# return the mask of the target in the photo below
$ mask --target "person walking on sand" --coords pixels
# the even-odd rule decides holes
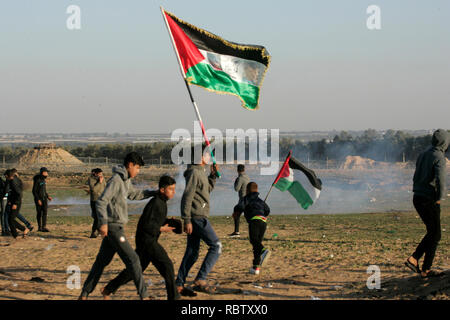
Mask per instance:
[[[446,177],[446,164],[445,153],[448,149],[450,141],[450,135],[445,129],[437,129],[432,136],[432,146],[419,155],[416,164],[416,168],[413,179],[413,202],[414,206],[425,225],[427,233],[417,247],[415,251],[406,261],[405,265],[415,272],[420,273],[423,278],[442,275],[431,269],[437,247],[441,237],[440,210],[441,201],[445,199]],[[419,266],[419,260],[424,254],[425,256],[421,270]]]
[[[141,265],[138,256],[126,238],[124,228],[128,221],[127,199],[134,200],[140,200],[148,198],[157,194],[157,192],[148,190],[136,190],[131,183],[131,179],[136,177],[139,173],[140,169],[145,164],[142,158],[137,152],[131,152],[125,156],[123,165],[114,166],[112,170],[114,175],[109,179],[103,193],[96,202],[96,206],[98,218],[99,231],[103,239],[95,261],[84,284],[79,300],[87,300],[88,296],[95,288],[102,274],[104,269],[112,260],[115,254],[118,253],[135,285],[138,293],[141,299],[146,300],[150,298],[143,278]]]
[[[245,172],[245,165],[241,164],[240,163],[237,167],[237,170],[238,176],[236,179],[234,183],[234,190],[239,193],[238,194],[239,198],[239,202],[246,196],[247,190],[247,184],[248,184],[250,180],[246,173]],[[229,235],[231,237],[240,237],[239,227],[240,223],[240,219],[241,213],[237,212],[233,212],[232,216],[234,221],[234,232]]]
[[[7,201],[8,223],[10,230],[11,234],[15,240],[18,236],[17,228],[23,232],[23,238],[31,231],[26,227],[22,226],[21,224],[16,221],[17,215],[19,212],[21,207],[23,194],[23,183],[19,177],[16,169],[9,170],[7,178],[9,189]]]
[[[34,199],[37,214],[38,232],[49,232],[46,226],[47,225],[47,221],[48,201],[52,201],[52,199],[47,192],[46,187],[46,180],[48,177],[49,170],[45,167],[42,167],[39,174],[38,174],[33,177],[33,185],[32,192]]]
[[[202,144],[202,154],[200,159],[189,165],[184,173],[186,184],[184,192],[181,201],[181,215],[184,222],[184,230],[187,235],[187,244],[184,256],[180,265],[176,282],[178,291],[181,295],[188,296],[194,296],[197,294],[184,286],[189,272],[199,256],[200,242],[202,239],[208,246],[208,252],[194,281],[194,290],[207,293],[213,293],[216,288],[208,286],[206,278],[216,263],[221,253],[221,243],[208,219],[210,207],[210,192],[213,190],[218,170],[217,166],[211,165],[209,177],[206,172],[205,166],[210,160],[209,148]],[[195,155],[195,147],[193,147],[191,155]]]
[[[10,191],[10,184],[8,178],[10,170],[11,169],[7,169],[4,174],[5,178],[4,186],[3,184],[3,189],[0,194],[0,200],[2,203],[3,212],[2,210],[2,236],[11,236],[8,219],[8,215],[10,210],[7,206],[7,198]],[[18,211],[15,217],[22,222],[25,226],[31,232],[34,228],[28,220]],[[16,170],[13,180],[19,176]]]
[[[98,219],[97,215],[96,202],[103,192],[106,186],[106,182],[104,178],[102,169],[96,168],[91,170],[91,175],[86,183],[89,189],[88,192],[90,195],[91,217],[94,219],[93,223],[90,238],[96,238],[98,229]]]

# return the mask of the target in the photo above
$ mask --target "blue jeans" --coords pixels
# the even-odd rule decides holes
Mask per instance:
[[[24,216],[19,213],[18,212],[17,217],[20,221],[24,223],[25,227],[26,226],[29,230],[31,226],[31,224]]]
[[[2,221],[1,219],[2,225],[1,224],[2,231],[3,233],[8,232],[10,232],[10,230],[8,222],[8,206],[5,204],[1,213],[2,215]],[[18,212],[17,217],[21,222],[23,222],[25,226],[29,229],[31,228],[31,224],[24,216],[19,213]]]
[[[198,259],[200,244],[200,240],[203,240],[209,247],[207,254],[195,279],[196,280],[206,280],[207,276],[217,261],[221,252],[221,243],[208,219],[206,218],[194,218],[191,220],[193,228],[192,234],[187,236],[187,245],[185,253],[179,269],[176,281],[176,286],[183,286],[186,281],[186,278],[191,268]]]

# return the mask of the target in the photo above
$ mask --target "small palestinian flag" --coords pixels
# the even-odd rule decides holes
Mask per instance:
[[[261,86],[271,58],[263,46],[239,44],[225,40],[216,35],[185,22],[169,12],[162,10],[175,46],[185,77],[188,83],[197,85],[214,92],[235,95],[241,99],[243,107],[251,110],[258,109],[258,103]]]
[[[291,156],[292,152],[290,152],[283,165],[274,183],[276,188],[282,191],[289,191],[291,194],[305,210],[315,202],[319,197],[322,188],[322,184],[321,180],[317,178],[316,174],[311,170],[306,167],[300,162],[298,160]],[[294,172],[296,173],[294,181]]]

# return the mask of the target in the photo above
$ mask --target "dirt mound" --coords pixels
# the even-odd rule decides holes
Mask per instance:
[[[345,159],[344,163],[342,164],[340,168],[343,169],[351,169],[362,170],[380,168],[384,167],[388,164],[382,162],[378,162],[374,160],[368,158],[364,158],[359,156],[347,156]]]
[[[63,149],[51,144],[47,144],[45,145],[40,145],[31,150],[28,151],[24,156],[19,159],[19,164],[23,166],[41,166],[64,165],[81,165],[84,163],[71,154]]]

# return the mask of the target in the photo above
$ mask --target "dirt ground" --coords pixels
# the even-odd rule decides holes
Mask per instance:
[[[248,241],[247,224],[242,217],[241,238],[233,239],[226,237],[232,230],[232,219],[228,217],[212,217],[211,221],[223,244],[222,253],[209,278],[211,284],[217,285],[217,292],[213,295],[199,293],[193,300],[218,299],[294,299],[450,299],[450,251],[448,235],[450,223],[450,208],[446,207],[442,213],[442,237],[434,263],[436,270],[445,272],[442,277],[424,280],[407,269],[403,263],[424,235],[424,226],[415,212],[359,214],[345,215],[303,215],[291,216],[273,215],[269,220],[264,244],[271,249],[272,255],[258,277],[248,273],[252,258],[251,246]],[[100,246],[101,238],[89,239],[91,218],[87,217],[60,217],[51,215],[49,219],[50,233],[35,233],[13,244],[12,237],[0,237],[0,299],[77,299],[81,289],[68,289],[67,284],[69,266],[78,266],[81,271],[81,286],[86,278]],[[186,239],[185,235],[163,234],[160,241],[173,261],[176,272],[184,252]],[[164,282],[151,264],[144,274],[151,295],[158,299],[166,299]],[[100,282],[89,298],[100,299],[100,289],[124,268],[123,264],[117,255],[105,270]],[[370,265],[377,265],[380,271],[380,289],[368,289],[367,280],[373,274],[366,271]],[[112,299],[139,299],[134,286],[131,282],[120,289]],[[188,286],[192,283],[207,249],[202,243],[199,261],[195,264],[188,278]],[[126,230],[130,241],[134,244],[134,234],[138,216],[132,216]],[[33,222],[33,216],[26,215]]]

